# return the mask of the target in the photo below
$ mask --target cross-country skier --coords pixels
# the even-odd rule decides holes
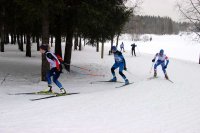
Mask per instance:
[[[165,78],[168,79],[168,75],[167,74],[166,69],[168,65],[169,61],[168,57],[164,54],[164,50],[162,48],[158,54],[157,52],[155,56],[152,61],[153,62],[155,62],[155,61],[157,57],[157,59],[156,63],[154,65],[154,77],[158,76],[157,75],[157,66],[161,65],[162,67],[162,69],[165,75]]]
[[[121,52],[117,50],[118,49],[114,46],[113,45],[111,49],[114,54],[114,56],[115,62],[111,69],[111,74],[112,72],[113,78],[109,81],[114,82],[118,81],[117,80],[115,73],[115,71],[113,71],[119,67],[119,73],[125,81],[125,84],[129,84],[129,82],[125,75],[124,75],[122,71],[125,70],[125,71],[127,70],[126,65],[125,59],[124,58]]]
[[[138,46],[134,43],[131,45],[132,49],[132,57],[133,55],[133,51],[135,56],[136,56],[135,50],[136,49],[134,48]]]
[[[125,52],[124,47],[124,43],[122,42],[120,46],[121,52],[123,49],[123,52]]]
[[[58,80],[59,77],[62,70],[61,64],[57,57],[54,53],[48,51],[48,46],[46,45],[41,45],[40,48],[40,52],[43,54],[45,54],[47,60],[50,64],[50,70],[47,72],[46,77],[48,84],[48,88],[47,92],[52,92],[52,83],[51,78],[53,75],[53,81],[60,89],[60,93],[65,94],[66,94],[66,92],[62,85]]]

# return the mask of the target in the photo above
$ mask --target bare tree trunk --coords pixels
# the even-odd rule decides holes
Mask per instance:
[[[40,41],[39,43],[39,38],[40,38],[38,34],[36,37],[37,49],[37,51],[39,51]]]
[[[97,40],[96,52],[99,52],[99,40]]]
[[[17,34],[17,43],[19,46],[20,43],[19,34]]]
[[[57,35],[55,37],[55,53],[62,57],[62,53],[61,42],[61,34],[60,33],[56,33]]]
[[[16,33],[14,33],[14,41],[13,39],[14,43],[13,41],[14,45],[16,44],[16,40],[17,36],[16,38]]]
[[[102,60],[104,56],[104,42],[102,42],[101,55]]]
[[[117,37],[116,47],[118,47],[118,43],[120,34],[118,34]]]
[[[48,5],[48,1],[46,0],[42,0],[43,6],[42,22],[42,44],[45,45],[49,46],[49,20]],[[49,63],[48,63],[45,55],[42,55],[42,60],[41,75],[41,79],[42,81],[46,81],[46,74],[49,69]]]
[[[4,39],[5,43],[5,44],[9,44],[10,43],[9,39],[9,35],[6,31],[5,26],[4,29],[5,41]]]
[[[1,30],[1,42],[0,46],[1,48],[1,52],[4,52],[4,42],[5,44],[4,38],[5,40],[4,35],[4,25],[2,25]]]
[[[66,68],[69,72],[70,70],[71,56],[72,51],[73,33],[71,32],[72,33],[69,32],[66,37],[66,44],[65,49],[64,62],[69,65],[66,65]]]
[[[55,38],[55,53],[61,57],[62,57],[62,53],[61,42],[61,16],[57,16],[56,18],[57,18],[56,24],[55,27],[56,25]]]
[[[24,34],[24,44],[28,43],[26,41],[26,34]]]
[[[84,47],[86,45],[85,36],[84,38]]]
[[[74,45],[74,50],[77,50],[78,42],[78,36],[76,32],[75,36]]]
[[[21,39],[20,44],[20,50],[23,51],[24,51],[24,49],[23,44],[24,46],[23,39],[23,35],[22,33],[20,37],[21,37],[20,41]]]
[[[14,44],[14,34],[12,32],[11,37],[11,44]]]
[[[111,40],[111,46],[109,51],[109,55],[111,55],[112,54],[111,49],[113,45],[114,37],[112,35]]]
[[[51,34],[51,47],[53,47],[53,36]]]
[[[5,33],[5,30],[4,23],[5,9],[3,6],[2,16],[2,20],[1,29],[1,42],[0,46],[1,52],[4,52],[5,36],[4,37]]]
[[[26,57],[31,57],[31,44],[30,40],[31,38],[30,34],[27,34],[26,40],[27,38],[26,49]]]
[[[81,37],[79,39],[79,51],[83,50],[82,49],[82,46]]]
[[[34,34],[32,37],[32,42],[35,43],[36,43],[36,36]]]
[[[97,39],[97,41],[96,52],[99,52],[99,39]]]

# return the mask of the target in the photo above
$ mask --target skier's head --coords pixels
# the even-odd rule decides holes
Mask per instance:
[[[117,50],[116,46],[112,46],[111,49],[112,52],[116,52]]]
[[[40,46],[40,52],[42,53],[46,53],[44,52],[48,51],[48,45],[43,44],[41,45]]]
[[[159,53],[161,55],[165,54],[164,53],[164,50],[162,48]]]

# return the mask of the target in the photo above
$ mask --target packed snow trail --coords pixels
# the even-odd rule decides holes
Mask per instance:
[[[93,74],[105,74],[105,77],[84,75],[84,71],[72,67],[72,72],[62,74],[61,81],[68,92],[80,92],[80,94],[49,99],[36,101],[33,102],[28,99],[39,98],[42,96],[28,95],[8,95],[8,93],[30,92],[43,90],[46,86],[46,82],[39,82],[40,75],[39,74],[41,62],[40,54],[36,51],[33,52],[34,58],[28,58],[24,57],[25,53],[18,52],[17,49],[6,45],[8,52],[0,53],[0,68],[1,81],[8,72],[9,74],[4,82],[0,87],[0,133],[11,133],[15,132],[22,133],[57,133],[111,133],[160,133],[199,133],[200,129],[200,96],[200,87],[199,83],[200,75],[200,68],[199,64],[170,58],[170,63],[167,70],[170,79],[175,82],[173,84],[163,78],[164,76],[160,67],[158,67],[158,78],[154,80],[148,80],[147,78],[153,75],[148,73],[152,64],[151,61],[154,55],[142,54],[138,57],[132,57],[128,52],[124,54],[127,64],[128,71],[124,73],[130,81],[134,81],[134,84],[120,88],[115,88],[118,84],[109,83],[95,84],[90,84],[90,82],[102,80],[109,80],[111,77],[110,68],[114,61],[113,56],[105,55],[104,60],[100,59],[100,55],[96,53],[94,48],[86,46],[82,52],[77,51],[73,51],[72,60],[72,64],[90,69]],[[117,74],[118,81],[123,81],[121,77]],[[54,85],[54,91],[60,91]],[[80,61],[80,57],[85,60]]]

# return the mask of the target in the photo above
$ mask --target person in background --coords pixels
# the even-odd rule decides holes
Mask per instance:
[[[124,47],[124,43],[122,42],[120,46],[121,52],[123,49],[123,52],[125,52]]]
[[[132,57],[133,55],[133,51],[135,56],[136,56],[135,47],[136,47],[138,46],[134,43],[131,45],[132,49]]]

